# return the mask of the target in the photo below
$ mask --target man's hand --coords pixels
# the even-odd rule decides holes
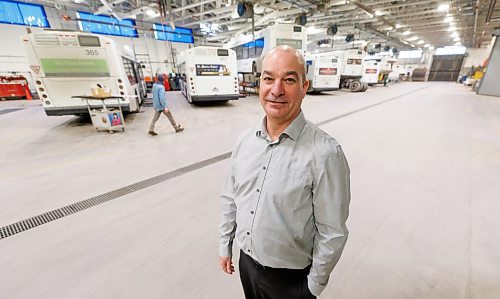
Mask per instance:
[[[165,113],[168,113],[169,111],[168,107],[167,109],[166,107],[164,110]]]
[[[234,267],[232,261],[232,257],[219,257],[220,262],[220,266],[221,266],[223,271],[228,274],[232,274],[234,271]]]

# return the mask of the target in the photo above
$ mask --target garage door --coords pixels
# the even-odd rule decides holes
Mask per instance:
[[[456,81],[460,72],[464,57],[464,55],[434,55],[432,64],[431,69],[429,75],[428,81]]]

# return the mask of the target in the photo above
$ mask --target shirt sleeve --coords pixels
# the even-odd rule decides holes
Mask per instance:
[[[167,107],[166,100],[166,95],[165,88],[162,84],[159,89],[159,96],[160,104],[162,108],[166,108]]]
[[[230,170],[227,175],[223,191],[221,195],[221,199],[222,217],[219,229],[220,235],[219,255],[222,256],[228,257],[232,256],[232,247],[236,229],[236,205],[234,200],[235,196],[235,183],[232,168],[232,164]]]
[[[348,230],[346,226],[346,221],[349,213],[350,193],[350,172],[348,164],[340,145],[337,145],[336,148],[326,159],[325,167],[320,169],[318,175],[316,183],[313,189],[313,204],[316,233],[314,240],[312,266],[308,278],[308,285],[309,289],[313,295],[319,296],[326,286],[328,282],[330,274],[340,258],[348,237]]]

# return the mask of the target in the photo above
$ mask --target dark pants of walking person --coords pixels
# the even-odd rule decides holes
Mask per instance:
[[[309,274],[310,266],[303,269],[296,269],[274,268],[263,266],[241,251],[239,263],[241,281],[246,299],[314,299],[316,297],[310,293],[307,283],[307,275]]]

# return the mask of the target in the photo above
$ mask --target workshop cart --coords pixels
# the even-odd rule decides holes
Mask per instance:
[[[84,99],[86,103],[92,123],[98,132],[102,130],[111,133],[118,131],[125,131],[125,124],[122,110],[120,105],[120,101],[124,97],[116,96],[97,97],[93,96],[72,96],[72,98],[77,98]],[[113,107],[107,107],[105,101],[110,100],[117,100],[117,108]]]

